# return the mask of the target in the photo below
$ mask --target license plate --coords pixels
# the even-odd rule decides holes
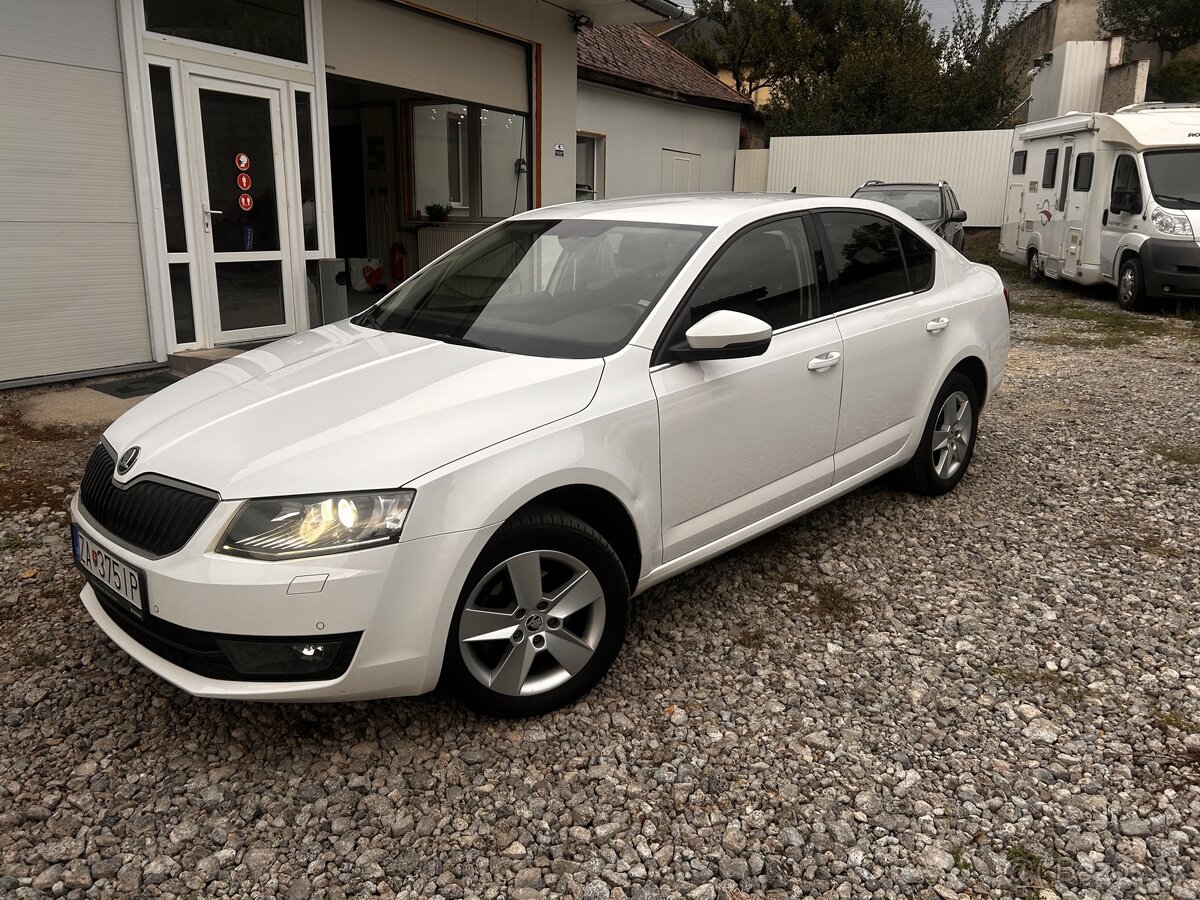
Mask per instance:
[[[132,610],[140,617],[143,613],[144,577],[142,571],[119,560],[92,539],[76,525],[71,525],[74,559],[80,567],[102,582],[115,594],[127,603]]]

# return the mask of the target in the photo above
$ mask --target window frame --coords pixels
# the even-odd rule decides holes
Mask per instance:
[[[1026,175],[1028,151],[1024,150],[1014,151],[1012,156],[1011,171],[1012,175]]]
[[[1145,211],[1146,200],[1142,189],[1141,174],[1136,157],[1132,152],[1124,151],[1118,153],[1113,165],[1113,174],[1106,206],[1111,214],[1120,215],[1128,212],[1132,215],[1137,215]],[[1122,193],[1134,192],[1138,200],[1138,207],[1137,211],[1113,210],[1113,204],[1117,189],[1117,181],[1122,163],[1125,159],[1129,159],[1129,167],[1132,171],[1134,188],[1130,191],[1129,189],[1122,189]]]
[[[823,262],[819,270],[824,277],[828,290],[831,314],[836,317],[853,313],[931,290],[936,282],[937,270],[937,252],[935,248],[927,244],[934,255],[934,267],[929,286],[919,291],[912,290],[908,264],[897,232],[896,239],[904,270],[906,291],[840,310],[835,309],[835,280],[829,276],[828,268]],[[833,257],[832,245],[828,242],[828,236],[818,217],[822,213],[853,213],[870,216],[884,220],[892,226],[894,231],[903,227],[889,216],[871,211],[847,208],[829,207],[813,210],[814,226],[818,233],[823,252]],[[921,242],[921,238],[909,229],[904,229],[915,239]]]
[[[781,334],[832,318],[833,314],[825,269],[812,219],[815,210],[803,210],[778,214],[757,220],[739,229],[712,252],[702,268],[694,277],[657,338],[650,362],[650,368],[680,363],[684,361],[670,358],[671,339],[697,288],[733,244],[748,233],[776,222],[795,220],[804,233],[816,280],[818,316],[772,330],[772,336]]]
[[[1043,164],[1043,170],[1041,182],[1041,187],[1053,189],[1056,183],[1059,153],[1059,147],[1054,147],[1046,149]]]
[[[497,217],[484,217],[482,110],[525,118],[523,151],[526,206],[521,212],[534,209],[535,158],[533,113],[447,97],[420,95],[403,100],[404,128],[400,134],[406,159],[404,224],[430,224],[422,218],[424,206],[417,206],[416,187],[417,152],[413,132],[414,110],[419,107],[446,105],[464,106],[467,110],[464,118],[466,145],[467,200],[462,203],[449,203],[452,210],[447,221],[452,224],[476,224],[501,222],[515,213]]]
[[[1072,142],[1064,146],[1061,182],[1058,187],[1058,192],[1056,208],[1060,212],[1066,210],[1068,192],[1070,188],[1073,173],[1072,168],[1074,146]]]

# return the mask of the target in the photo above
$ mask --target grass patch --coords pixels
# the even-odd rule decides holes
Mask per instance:
[[[1151,446],[1152,451],[1170,461],[1189,466],[1200,466],[1200,445],[1177,445],[1155,444]]]
[[[1056,671],[1045,669],[1030,671],[1004,666],[991,667],[992,672],[1008,685],[1016,689],[1031,689],[1037,692],[1061,697],[1071,701],[1081,701],[1086,695],[1086,691],[1075,676]]]
[[[738,634],[735,640],[740,646],[753,651],[758,651],[769,648],[773,648],[775,644],[763,631],[755,629],[749,629],[743,631]]]
[[[31,539],[25,538],[21,535],[17,533],[13,533],[0,538],[0,551],[18,551],[24,549],[41,546],[43,542],[38,538]]]
[[[1050,873],[1046,860],[1039,854],[1021,845],[1016,845],[1007,849],[1006,856],[1010,864],[1013,876],[1022,880],[1035,880],[1039,882],[1046,880]]]
[[[1160,730],[1173,729],[1185,734],[1200,734],[1200,724],[1181,713],[1162,706],[1157,706],[1151,715],[1152,721]]]
[[[18,666],[33,669],[43,669],[49,667],[54,661],[54,657],[50,654],[40,651],[28,651],[18,658]]]
[[[844,621],[852,620],[859,612],[859,604],[857,599],[838,585],[827,583],[819,583],[810,587],[814,597],[813,611],[819,616]]]

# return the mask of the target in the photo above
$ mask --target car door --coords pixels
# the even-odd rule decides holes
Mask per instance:
[[[903,447],[914,429],[924,426],[925,407],[941,371],[945,345],[944,333],[954,325],[949,293],[935,288],[936,251],[916,234],[883,215],[857,210],[826,210],[816,215],[835,317],[843,343],[842,400],[835,449],[835,484],[893,457]]]
[[[801,216],[766,221],[742,231],[722,248],[697,279],[660,344],[650,376],[659,406],[664,561],[672,560],[782,510],[830,486],[841,390],[841,340],[820,289],[811,245]],[[685,342],[684,331],[710,313],[726,308],[758,317],[772,326],[772,338],[766,353],[750,358],[685,362],[670,359],[670,348]]]
[[[1115,279],[1118,274],[1115,269],[1117,249],[1123,237],[1133,230],[1144,205],[1140,175],[1135,157],[1130,153],[1120,153],[1115,161],[1107,208],[1102,214],[1102,231],[1100,261],[1102,275]]]

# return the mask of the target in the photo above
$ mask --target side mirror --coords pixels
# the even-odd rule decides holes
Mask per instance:
[[[772,334],[771,326],[758,318],[731,310],[717,310],[693,325],[685,332],[687,346],[674,348],[673,355],[677,359],[690,361],[743,358],[761,355],[768,349]]]
[[[959,223],[967,221],[967,214],[965,210],[957,209],[949,216],[949,221],[953,223]]]
[[[1141,211],[1141,199],[1138,191],[1130,190],[1113,190],[1109,209],[1113,214],[1130,213],[1137,213]]]

